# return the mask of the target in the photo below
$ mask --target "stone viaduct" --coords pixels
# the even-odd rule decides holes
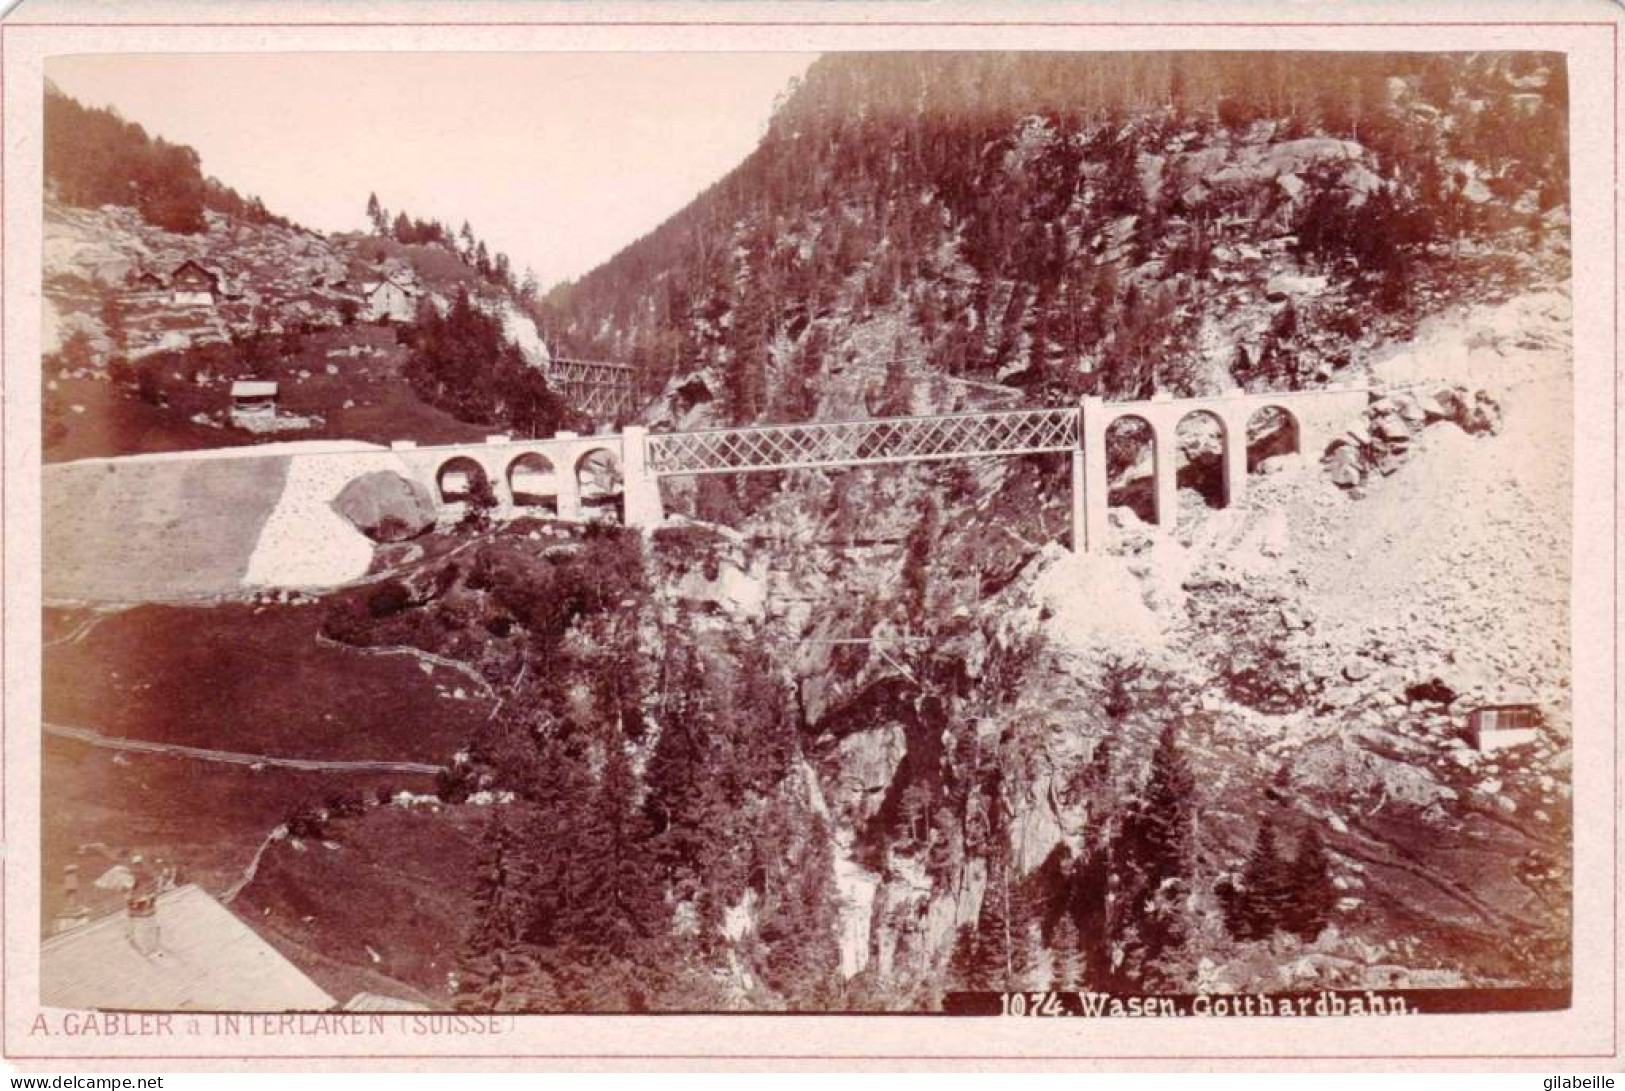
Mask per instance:
[[[489,436],[485,443],[421,447],[406,441],[392,444],[389,452],[448,510],[461,510],[477,476],[489,483],[500,513],[512,513],[534,504],[569,520],[585,517],[588,508],[619,496],[623,521],[634,527],[651,528],[664,518],[659,483],[665,477],[1056,453],[1071,455],[1073,548],[1098,548],[1106,539],[1108,502],[1107,438],[1131,419],[1149,432],[1154,523],[1170,531],[1177,517],[1178,431],[1186,420],[1206,418],[1216,426],[1222,450],[1223,505],[1239,503],[1247,489],[1249,424],[1272,410],[1300,453],[1318,457],[1338,435],[1359,424],[1370,396],[1364,388],[1342,386],[1317,390],[1113,403],[1089,396],[1076,408],[1027,409],[659,433],[629,426],[619,433],[588,436],[562,433],[544,440]]]

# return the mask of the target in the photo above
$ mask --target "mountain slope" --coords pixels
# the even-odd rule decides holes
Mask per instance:
[[[1296,386],[1342,372],[1367,344],[1460,294],[1526,278],[1542,247],[1559,246],[1566,189],[1562,58],[1530,55],[1284,54],[982,54],[838,55],[819,60],[781,106],[756,152],[691,206],[592,273],[551,293],[549,326],[572,348],[633,360],[651,394],[698,370],[724,419],[800,418],[897,408],[930,383],[976,397],[958,378],[1009,383],[1037,402],[1091,392],[1122,397],[1254,383]]]
[[[497,323],[488,336],[461,349],[480,358],[505,356],[518,372],[545,369],[551,356],[529,311],[530,290],[515,280],[505,255],[492,255],[466,224],[459,235],[443,225],[377,211],[373,232],[326,235],[296,226],[203,174],[196,151],[152,137],[108,110],[89,110],[52,88],[46,97],[46,184],[43,267],[46,452],[53,460],[249,443],[256,435],[230,426],[228,388],[240,377],[279,381],[284,410],[280,426],[312,437],[382,441],[405,436],[427,441],[473,438],[507,423],[490,405],[439,401],[413,388],[407,374],[415,323],[425,305],[445,314],[461,297]],[[487,373],[474,369],[474,385],[493,385]],[[181,275],[195,278],[191,290],[176,282]]]

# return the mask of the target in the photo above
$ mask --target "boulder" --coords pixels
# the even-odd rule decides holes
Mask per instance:
[[[1396,395],[1397,411],[1406,423],[1414,426],[1425,424],[1428,418],[1426,410],[1417,398],[1408,394]]]
[[[1375,421],[1372,431],[1375,436],[1387,442],[1407,442],[1411,437],[1411,429],[1402,416],[1396,413],[1382,416]]]
[[[434,524],[436,516],[434,502],[425,487],[392,471],[380,470],[351,480],[333,501],[332,508],[373,540],[384,542],[402,541],[419,535]]]
[[[1331,470],[1331,479],[1334,484],[1342,488],[1354,488],[1362,483],[1362,475],[1359,468],[1345,463],[1334,465]]]
[[[1344,488],[1351,488],[1359,485],[1363,481],[1364,475],[1361,456],[1355,447],[1345,444],[1335,448],[1329,460],[1329,475],[1334,484]]]
[[[1458,421],[1463,430],[1470,434],[1495,433],[1500,431],[1502,419],[1500,404],[1486,392],[1478,390],[1463,419]]]
[[[1424,422],[1429,423],[1450,418],[1450,414],[1440,402],[1437,397],[1429,396],[1421,396],[1416,403],[1422,413]]]
[[[1451,387],[1439,390],[1432,400],[1437,404],[1440,418],[1452,420],[1469,434],[1495,433],[1500,430],[1502,418],[1501,406],[1488,392],[1480,390],[1470,395],[1464,387]]]

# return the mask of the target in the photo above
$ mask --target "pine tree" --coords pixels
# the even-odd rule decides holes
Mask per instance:
[[[476,872],[474,924],[464,943],[458,978],[460,992],[467,996],[466,1005],[488,1011],[501,1007],[515,967],[516,955],[528,940],[536,908],[532,889],[533,867],[523,847],[523,840],[506,809],[496,809],[484,832]]]
[[[1234,901],[1235,907],[1229,923],[1232,933],[1242,939],[1267,938],[1280,927],[1285,917],[1292,884],[1291,871],[1279,852],[1273,815],[1266,814],[1261,824],[1241,876],[1242,888]]]
[[[1044,962],[1043,919],[1045,914],[1043,902],[1031,879],[1011,877],[1009,891],[1009,930],[1011,938],[1010,955],[1011,975],[1010,988],[1040,989],[1044,983],[1040,978]]]
[[[1291,869],[1286,907],[1281,926],[1306,941],[1312,941],[1324,928],[1329,921],[1338,896],[1330,872],[1330,861],[1321,835],[1315,826],[1311,826],[1300,838],[1298,850]]]
[[[1010,878],[1003,851],[995,850],[994,857],[988,861],[988,878],[975,927],[975,952],[972,964],[972,973],[980,989],[1005,990],[1012,987],[1013,941],[1011,933]]]
[[[904,352],[904,346],[900,336],[894,343],[891,356],[888,361],[880,397],[879,416],[903,416],[911,413],[913,385]]]
[[[990,982],[981,975],[977,938],[977,927],[968,921],[958,929],[950,954],[948,974],[950,984],[959,991],[981,991],[990,987]]]
[[[375,192],[370,192],[366,209],[366,214],[375,234],[383,234],[387,222],[383,218],[383,212]]]
[[[1114,848],[1120,894],[1108,926],[1115,937],[1133,937],[1134,959],[1128,971],[1141,974],[1185,939],[1180,907],[1168,895],[1188,882],[1191,868],[1195,780],[1178,746],[1176,723],[1170,721],[1163,729],[1152,757],[1150,776],[1138,797],[1131,805]]]
[[[1081,990],[1083,985],[1081,938],[1070,910],[1063,912],[1054,929],[1050,942],[1052,973],[1051,988],[1057,991],[1077,992]]]

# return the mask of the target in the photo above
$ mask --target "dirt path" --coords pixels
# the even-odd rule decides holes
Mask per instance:
[[[256,878],[258,868],[265,853],[271,845],[287,836],[287,826],[279,824],[271,830],[261,842],[243,873],[221,896],[220,901],[224,904],[229,904]]]
[[[414,647],[397,645],[387,646],[374,646],[354,645],[334,640],[318,632],[315,639],[319,645],[347,650],[359,654],[379,656],[405,656],[416,659],[420,663],[450,671],[464,677],[488,699],[497,699],[493,687],[469,664],[430,653]]]
[[[42,722],[42,729],[47,735],[79,741],[90,745],[109,749],[173,755],[221,763],[244,765],[259,765],[308,771],[353,772],[393,772],[432,775],[439,773],[443,767],[424,763],[381,761],[334,761],[280,757],[222,751],[134,739],[108,737],[90,729]]]
[[[55,647],[79,643],[102,621],[118,611],[102,609],[93,611],[88,618],[82,621],[69,632],[41,644],[43,648]]]

